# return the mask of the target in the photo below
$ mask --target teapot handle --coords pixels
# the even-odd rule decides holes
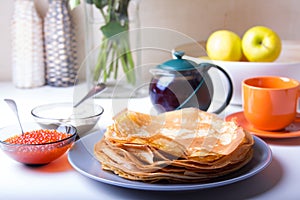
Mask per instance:
[[[229,86],[227,96],[224,103],[217,109],[214,111],[213,112],[213,113],[218,114],[220,113],[229,105],[232,98],[233,92],[233,84],[231,79],[227,72],[224,69],[217,65],[210,63],[200,63],[198,66],[206,72],[210,69],[213,68],[215,68],[223,73],[227,79]]]

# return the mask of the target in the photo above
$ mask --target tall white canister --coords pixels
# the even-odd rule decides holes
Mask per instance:
[[[45,84],[45,66],[44,62],[43,41],[43,23],[41,18],[38,14],[33,0],[14,0],[14,11],[11,22],[12,46],[12,79],[15,86],[19,88],[32,88],[41,86]]]

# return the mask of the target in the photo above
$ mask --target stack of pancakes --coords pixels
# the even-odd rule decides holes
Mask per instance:
[[[166,181],[171,182],[204,182],[230,173],[239,169],[249,162],[253,155],[253,148],[254,141],[252,135],[246,132],[233,121],[226,121],[213,114],[205,112],[195,108],[186,108],[180,110],[168,112],[153,116],[151,115],[125,110],[114,117],[114,123],[108,127],[102,139],[95,144],[94,151],[95,156],[100,162],[104,170],[109,170],[122,177],[132,180],[136,180],[148,182]]]

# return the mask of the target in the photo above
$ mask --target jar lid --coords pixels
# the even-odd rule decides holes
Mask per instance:
[[[195,69],[197,65],[195,62],[189,60],[183,59],[182,58],[183,54],[184,56],[184,52],[182,51],[176,51],[172,54],[176,57],[176,59],[172,59],[165,62],[157,66],[157,68],[165,70],[174,70],[178,71],[191,70]]]

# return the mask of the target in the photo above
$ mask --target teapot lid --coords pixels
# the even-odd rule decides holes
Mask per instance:
[[[195,62],[189,60],[183,59],[182,58],[183,54],[184,56],[184,52],[182,51],[176,51],[172,54],[176,57],[176,59],[172,59],[165,62],[157,66],[157,68],[165,70],[174,70],[178,71],[191,70],[195,69],[197,65]]]

